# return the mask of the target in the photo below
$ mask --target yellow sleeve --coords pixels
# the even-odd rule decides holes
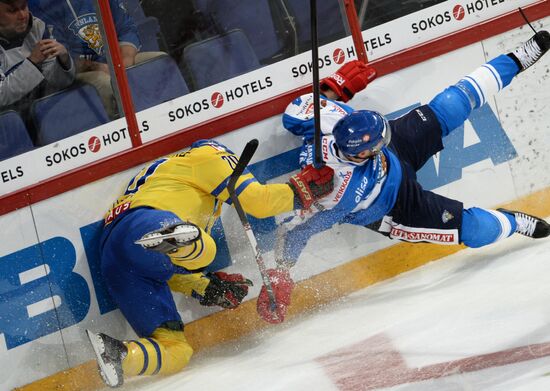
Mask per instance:
[[[294,194],[287,184],[260,184],[246,168],[244,174],[239,177],[235,186],[237,195],[245,211],[257,218],[269,217],[292,210],[294,205]],[[228,181],[238,161],[238,157],[222,147],[218,143],[201,147],[193,151],[196,163],[193,167],[193,176],[198,187],[204,191],[225,202],[229,201],[230,196],[227,190]]]
[[[286,184],[269,184],[263,185],[258,182],[252,182],[238,196],[245,212],[257,218],[264,218],[273,216],[293,210],[294,204],[294,194],[290,187]]]
[[[173,291],[179,292],[191,297],[195,297],[194,293],[204,297],[205,290],[210,281],[203,273],[194,273],[192,274],[174,274],[168,282],[169,287]]]

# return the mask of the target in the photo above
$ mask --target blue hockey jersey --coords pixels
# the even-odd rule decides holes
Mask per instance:
[[[353,163],[341,157],[332,135],[332,129],[338,120],[354,110],[346,105],[323,98],[321,104],[322,157],[324,162],[334,170],[334,191],[318,201],[323,210],[313,215],[303,223],[292,228],[287,233],[282,256],[287,261],[296,261],[311,236],[329,228],[338,223],[346,223],[366,225],[381,219],[391,210],[395,203],[402,175],[400,162],[393,152],[385,147],[377,157],[360,163]],[[313,98],[311,93],[295,99],[287,108],[283,116],[283,126],[294,134],[302,136],[304,140],[304,150],[301,157],[302,165],[311,163],[313,157],[311,143],[314,134],[313,117]]]

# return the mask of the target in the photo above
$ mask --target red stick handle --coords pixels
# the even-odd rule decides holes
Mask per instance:
[[[357,53],[357,58],[364,63],[368,63],[368,60],[364,43],[361,30],[359,24],[358,17],[354,2],[353,0],[344,0],[345,10],[346,8],[346,14],[348,21],[354,44],[355,49]]]

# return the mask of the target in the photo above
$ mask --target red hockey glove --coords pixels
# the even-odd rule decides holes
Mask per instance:
[[[283,322],[286,314],[287,308],[290,304],[292,290],[295,284],[291,278],[288,269],[276,268],[278,269],[269,269],[266,271],[272,287],[276,302],[275,311],[272,311],[270,299],[265,286],[265,284],[261,289],[257,302],[257,311],[261,318],[270,323],[279,323]]]
[[[317,170],[313,165],[307,165],[298,173],[290,177],[288,184],[298,198],[299,202],[301,205],[302,209],[309,209],[314,202],[326,195],[330,194],[334,187],[334,170],[326,165]]]
[[[321,80],[320,86],[321,92],[330,89],[336,93],[343,102],[348,102],[358,92],[364,89],[371,82],[375,79],[377,74],[375,69],[358,60],[354,60],[345,64],[335,73]]]
[[[248,287],[252,286],[252,282],[244,277],[240,274],[230,274],[222,272],[216,272],[205,275],[211,280],[210,281],[201,300],[199,301],[201,305],[208,306],[217,305],[224,308],[231,309],[238,307],[248,292]]]

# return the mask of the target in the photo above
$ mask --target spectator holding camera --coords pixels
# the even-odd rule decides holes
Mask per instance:
[[[110,117],[115,118],[119,116],[111,84],[111,78],[107,61],[107,50],[105,44],[105,38],[101,35],[98,15],[92,0],[31,0],[30,5],[32,12],[55,27],[56,38],[67,46],[71,55],[75,59],[77,70],[77,80],[93,85],[97,90]],[[145,61],[164,53],[158,52],[140,52],[141,43],[136,25],[128,13],[122,0],[109,0],[110,7],[117,34],[120,52],[124,66],[128,67]]]
[[[29,108],[32,101],[39,97],[69,86],[75,80],[75,66],[64,46],[49,36],[49,32],[44,21],[33,16],[29,11],[27,0],[0,0],[0,109],[14,109],[24,113]]]

